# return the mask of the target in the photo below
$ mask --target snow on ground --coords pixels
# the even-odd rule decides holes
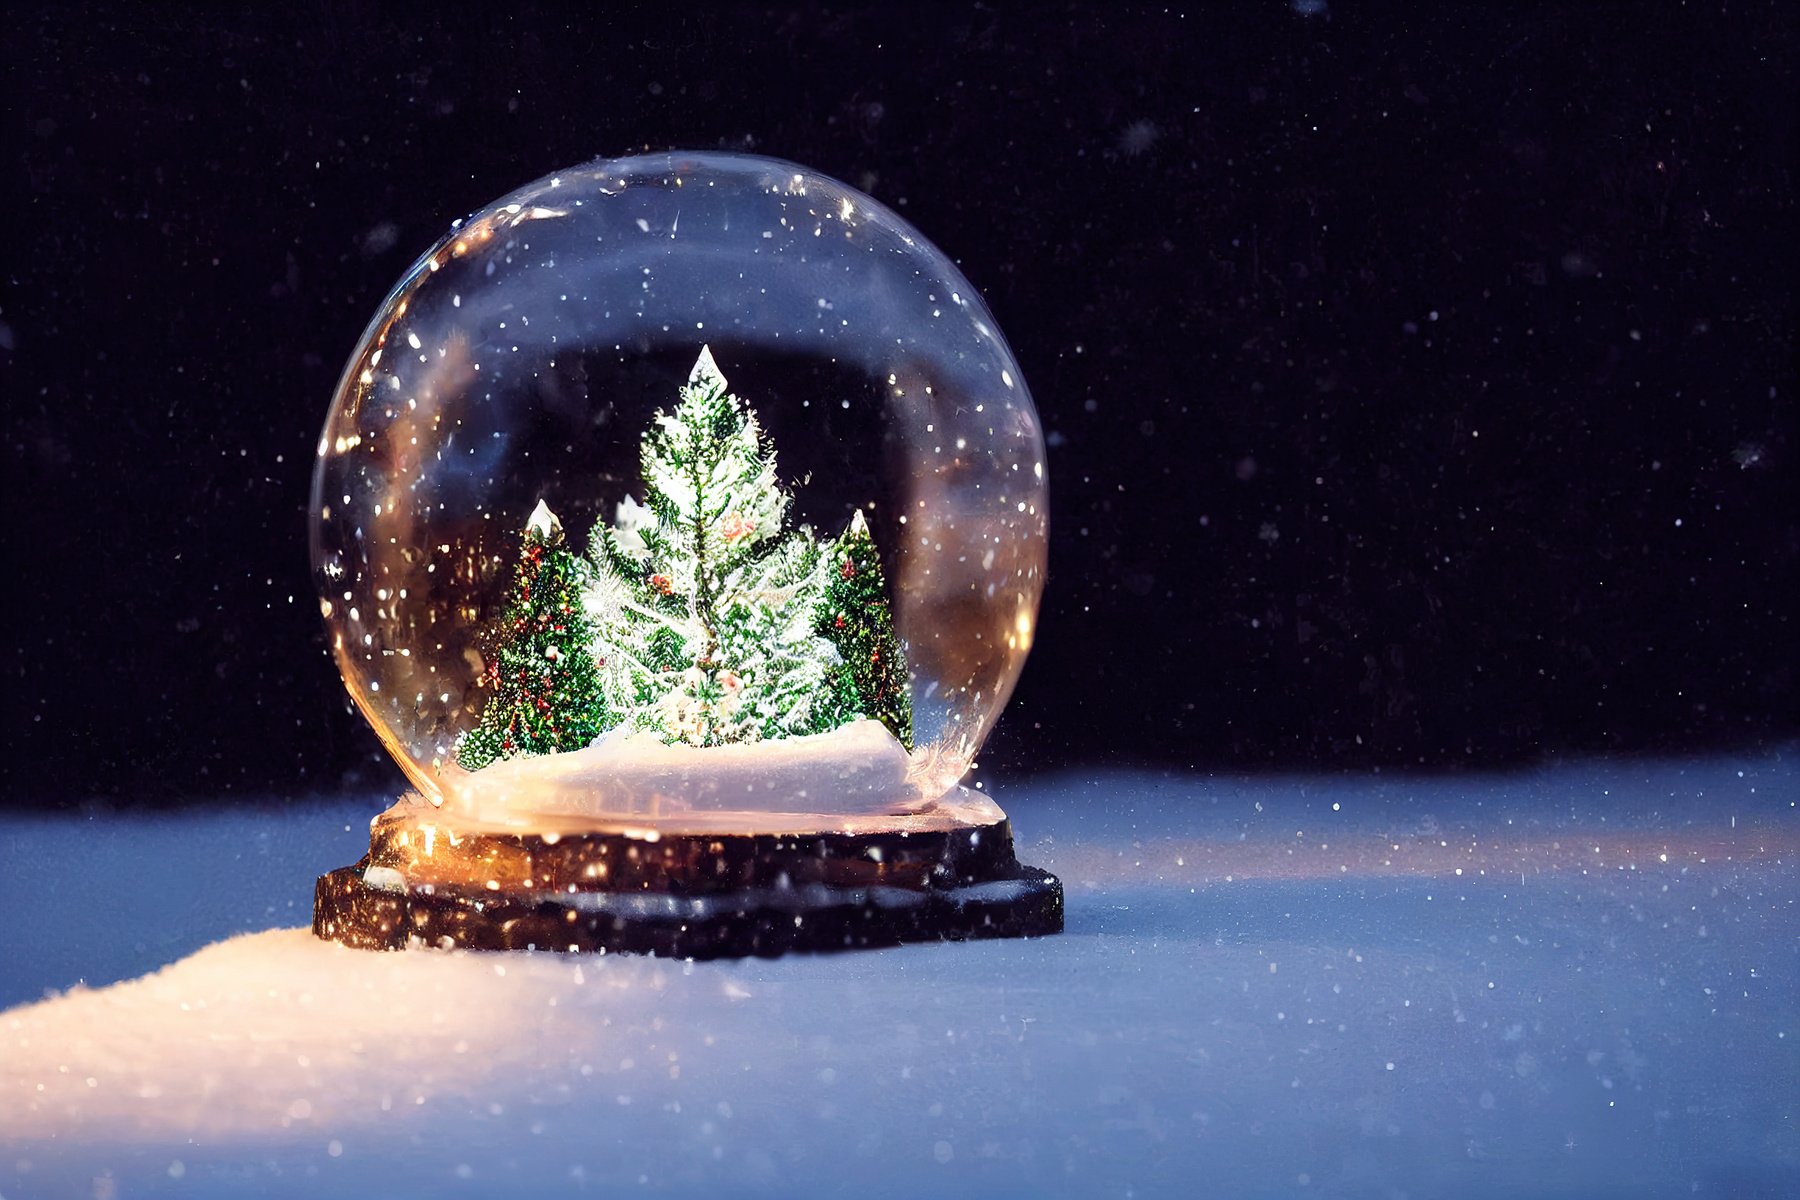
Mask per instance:
[[[1026,860],[1059,871],[1068,887],[1069,932],[1054,938],[741,962],[429,952],[375,955],[317,942],[303,931],[313,874],[358,858],[380,797],[353,804],[158,817],[0,820],[0,1153],[0,1197],[620,1195],[750,1196],[1771,1196],[1800,1194],[1799,774],[1792,751],[1740,761],[1590,765],[1505,777],[1222,780],[1125,773],[1028,781],[1003,791]]]

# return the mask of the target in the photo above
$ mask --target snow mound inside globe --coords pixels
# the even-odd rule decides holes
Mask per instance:
[[[906,814],[926,807],[912,761],[900,743],[878,721],[855,720],[826,733],[767,742],[704,748],[667,744],[652,733],[615,728],[585,749],[536,757],[511,759],[458,777],[445,792],[446,805],[482,820],[505,820],[520,808],[516,797],[528,796],[532,814],[555,816],[641,816],[741,809],[845,815]]]

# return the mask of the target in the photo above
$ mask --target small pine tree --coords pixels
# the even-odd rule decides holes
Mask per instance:
[[[883,572],[873,539],[859,510],[846,530],[827,552],[824,591],[816,609],[815,629],[838,649],[862,714],[882,722],[908,750],[912,750],[912,720],[906,668],[901,646],[893,627]]]
[[[581,600],[589,573],[585,563],[567,548],[560,525],[541,500],[523,534],[521,554],[507,606],[499,621],[488,631],[486,683],[491,693],[477,725],[459,740],[455,757],[463,768],[474,771],[500,759],[573,750],[587,746],[613,723],[590,648],[594,632]]]

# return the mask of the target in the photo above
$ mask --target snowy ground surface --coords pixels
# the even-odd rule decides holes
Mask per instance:
[[[1750,759],[1587,765],[1495,778],[1226,780],[1121,774],[1031,781],[1002,790],[1026,860],[1060,872],[1068,888],[1068,933],[1054,938],[728,963],[430,952],[378,955],[321,944],[304,932],[314,874],[359,858],[380,797],[305,809],[126,819],[6,819],[0,837],[0,1197],[656,1195],[757,1196],[1800,1196],[1800,750]]]

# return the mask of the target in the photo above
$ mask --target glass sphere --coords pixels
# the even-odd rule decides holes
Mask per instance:
[[[896,214],[857,190],[789,163],[741,154],[672,153],[594,162],[538,180],[465,219],[416,262],[385,301],[350,358],[319,440],[310,511],[312,561],[333,652],[351,696],[426,801],[490,812],[498,796],[518,812],[678,821],[683,810],[921,813],[955,789],[1012,691],[1033,635],[1044,570],[1047,508],[1042,431],[1019,368],[987,309],[953,263]],[[905,786],[865,786],[871,760],[886,761]],[[638,753],[589,755],[629,734]],[[826,707],[860,720],[826,733]],[[533,749],[529,738],[553,726],[560,741]]]

